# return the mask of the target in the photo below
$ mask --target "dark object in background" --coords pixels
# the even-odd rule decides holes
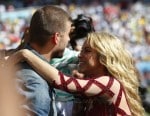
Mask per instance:
[[[143,106],[146,112],[150,113],[150,100],[148,100],[148,99],[150,95],[147,94],[149,94],[147,88],[145,87],[140,86],[139,89],[140,93]]]
[[[70,39],[71,37],[70,43],[72,48],[73,48],[74,50],[77,45],[77,40],[82,39],[85,37],[86,37],[86,35],[90,32],[96,31],[95,30],[93,24],[92,18],[84,15],[82,14],[78,15],[78,17],[74,20],[73,21],[73,25],[75,28],[71,34],[70,35]]]

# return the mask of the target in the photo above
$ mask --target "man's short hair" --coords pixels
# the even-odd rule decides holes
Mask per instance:
[[[61,8],[57,6],[52,5],[49,5],[45,6],[37,10],[33,15],[31,19],[30,27],[29,32],[30,42],[32,42],[36,43],[41,46],[44,46],[47,42],[50,36],[55,33],[57,32],[61,32],[60,33],[65,31],[66,29],[66,23],[67,21],[71,21],[71,18],[69,14]]]

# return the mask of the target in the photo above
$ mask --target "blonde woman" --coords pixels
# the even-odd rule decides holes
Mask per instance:
[[[79,94],[90,102],[86,102],[85,115],[90,116],[92,115],[97,116],[144,116],[144,110],[142,106],[138,91],[139,83],[134,65],[132,58],[129,53],[123,46],[119,39],[115,36],[111,34],[104,32],[94,32],[89,34],[88,34],[87,38],[83,45],[81,52],[79,56],[79,72],[84,74],[85,79],[77,78],[71,78],[65,75],[47,63],[38,58],[36,55],[27,50],[22,50],[16,53],[9,58],[8,62],[13,60],[14,63],[17,63],[23,60],[27,61],[39,74],[55,87],[75,94]]]

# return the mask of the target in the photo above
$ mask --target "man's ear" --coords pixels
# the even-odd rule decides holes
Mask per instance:
[[[59,40],[59,33],[54,33],[51,39],[53,40],[51,41],[55,44],[58,44]]]

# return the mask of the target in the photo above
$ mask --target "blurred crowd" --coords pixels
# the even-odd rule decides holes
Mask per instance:
[[[95,31],[105,31],[110,32],[118,36],[124,43],[125,47],[127,47],[132,54],[135,60],[135,64],[138,70],[140,79],[141,79],[141,87],[146,88],[150,87],[150,14],[150,4],[145,4],[141,2],[137,2],[129,4],[115,4],[108,2],[102,2],[102,4],[98,2],[93,2],[92,4],[88,5],[79,5],[71,4],[67,5],[63,4],[60,4],[61,7],[70,13],[73,19],[76,19],[79,14],[83,14],[92,18],[93,24]],[[35,10],[40,7],[35,4],[37,3],[33,3],[34,5],[27,7],[17,8],[13,5],[9,5],[7,6],[3,4],[0,4],[0,49],[9,49],[16,48],[20,43],[23,37],[23,35],[26,29],[29,25],[31,17]],[[144,106],[150,113],[149,109],[150,105],[150,97],[146,97],[144,95],[142,99],[147,99],[143,101]],[[146,91],[142,88],[142,93]],[[18,4],[19,6],[19,1]],[[5,95],[8,96],[10,95]],[[10,106],[13,107],[15,106]]]
[[[115,34],[120,37],[124,43],[126,47],[130,50],[135,60],[136,65],[140,73],[140,77],[144,77],[144,81],[146,78],[146,82],[143,82],[144,85],[150,84],[150,32],[150,15],[146,15],[150,13],[150,9],[149,11],[150,5],[141,3],[142,2],[137,2],[133,4],[128,4],[128,6],[124,7],[123,5],[117,4],[113,4],[109,2],[103,2],[103,4],[100,4],[96,2],[93,2],[93,4],[87,5],[81,5],[69,4],[71,5],[60,4],[61,7],[68,11],[71,15],[74,20],[76,18],[78,14],[83,14],[92,18],[94,27],[96,31],[106,31],[111,32]],[[14,7],[16,6],[10,5],[6,7],[3,3],[0,6],[0,49],[6,49],[15,48],[20,42],[25,29],[25,28],[29,26],[30,19],[35,10],[36,10],[37,6],[32,7],[20,8],[18,9]]]

